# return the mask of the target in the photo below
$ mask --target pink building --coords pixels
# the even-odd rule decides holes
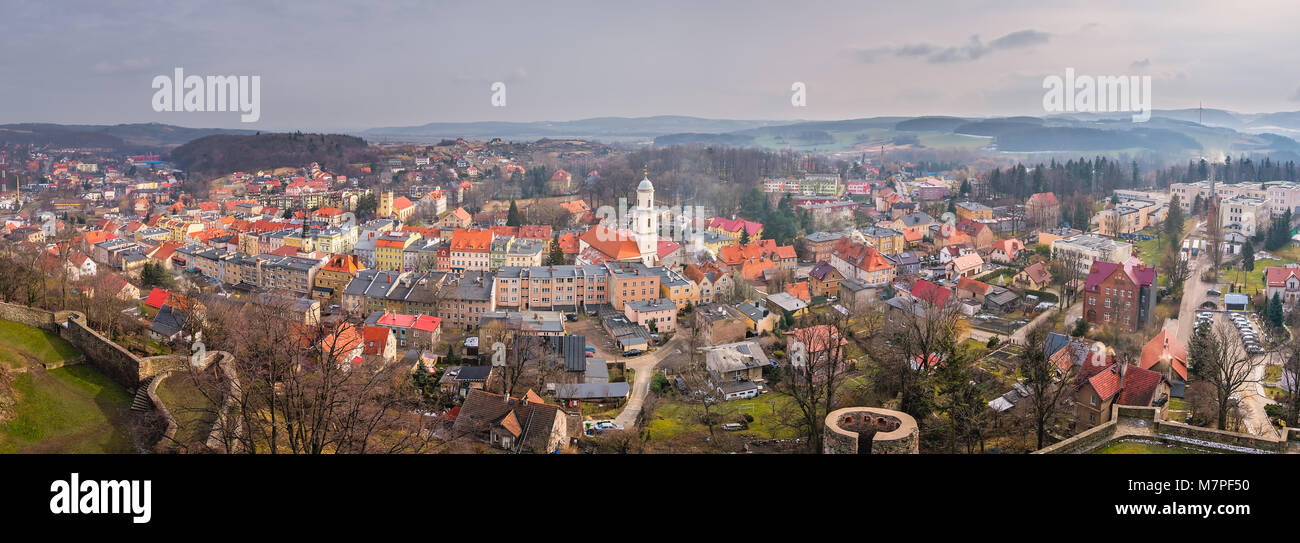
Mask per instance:
[[[675,331],[675,320],[677,312],[677,306],[671,299],[663,298],[638,301],[630,301],[624,305],[625,314],[628,320],[641,326],[652,332],[662,333]]]

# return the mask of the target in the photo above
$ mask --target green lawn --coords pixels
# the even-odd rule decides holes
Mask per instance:
[[[0,364],[16,369],[22,367],[28,359],[40,363],[56,362],[77,357],[80,353],[70,344],[56,334],[37,328],[9,321],[0,321]]]
[[[1006,276],[1006,282],[1009,284],[1013,278],[1020,271],[1013,268],[1003,268],[981,276],[976,279],[980,281],[992,285],[997,285],[999,276]]]
[[[156,394],[176,420],[178,428],[174,439],[182,444],[206,441],[216,417],[211,404],[195,384],[193,377],[188,374],[171,374],[161,382],[156,390]]]
[[[1282,378],[1282,365],[1267,365],[1265,372],[1265,381],[1276,382]]]
[[[88,365],[74,365],[47,371],[36,367],[15,377],[13,387],[19,399],[15,406],[15,417],[0,428],[0,453],[134,453],[126,421],[131,398],[124,389]]]
[[[1200,451],[1191,449],[1147,441],[1129,440],[1120,440],[1104,446],[1094,451],[1093,454],[1196,454]]]
[[[774,415],[773,403],[778,410],[792,408],[789,398],[774,392],[770,392],[751,399],[734,400],[721,403],[714,408],[714,412],[720,415],[719,426],[724,423],[736,422],[741,413],[747,413],[755,418],[747,430],[738,433],[752,434],[764,439],[798,437],[798,433],[793,429],[780,425]],[[685,432],[708,432],[708,427],[698,421],[697,414],[700,408],[675,400],[665,402],[656,409],[648,428],[650,440],[669,438]],[[722,432],[720,428],[715,427],[715,431]]]

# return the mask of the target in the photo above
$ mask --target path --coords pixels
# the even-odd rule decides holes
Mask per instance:
[[[632,386],[632,393],[623,410],[615,419],[616,424],[628,429],[634,426],[641,411],[645,398],[649,392],[649,384],[652,380],[654,368],[667,356],[679,353],[685,341],[681,336],[677,336],[653,352],[626,360],[625,368],[635,370],[635,380]]]

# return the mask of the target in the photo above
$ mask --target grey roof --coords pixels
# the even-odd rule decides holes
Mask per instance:
[[[578,335],[563,336],[557,344],[565,361],[565,369],[568,371],[587,371],[587,359],[585,355],[585,337]]]
[[[719,373],[733,372],[770,365],[769,360],[757,341],[746,341],[709,347],[705,348],[706,354],[706,365],[709,370]]]
[[[482,365],[484,366],[461,366],[453,378],[459,381],[472,381],[477,382],[486,381],[491,371],[491,366]]]
[[[885,255],[885,258],[891,261],[896,266],[904,266],[908,265],[919,264],[920,260],[913,251],[905,251],[895,255]]]
[[[607,382],[609,378],[609,373],[607,360],[599,358],[586,359],[586,368],[584,374],[584,381],[591,382],[597,381],[602,382]]]
[[[1054,332],[1049,332],[1045,340],[1043,347],[1044,356],[1050,357],[1070,343],[1070,339],[1067,335]]]
[[[842,238],[844,234],[838,233],[824,232],[818,231],[820,232],[814,232],[805,236],[805,240],[812,242],[825,242],[837,240]]]
[[[993,304],[1004,305],[1017,299],[1019,295],[1008,289],[994,286],[990,288],[994,290],[994,292],[986,297],[986,300],[991,300]]]
[[[923,212],[918,212],[916,213],[908,213],[903,216],[897,218],[906,226],[913,226],[922,225],[922,223],[928,223],[935,222],[935,219],[928,214]]]
[[[179,332],[181,328],[181,323],[188,315],[184,312],[164,304],[154,318],[151,328],[152,331],[165,337],[169,337]]]
[[[629,307],[636,312],[642,312],[666,310],[676,310],[676,305],[670,299],[664,298],[657,298],[659,299],[632,301],[626,303],[625,307]]]
[[[786,311],[798,311],[809,307],[806,303],[786,291],[771,295],[766,300],[774,304]]]
[[[754,321],[758,321],[768,316],[770,312],[766,307],[759,306],[759,305],[752,301],[745,301],[736,307],[737,310]]]
[[[725,381],[718,385],[718,388],[725,394],[731,394],[743,392],[747,392],[753,390],[757,390],[758,386],[754,383],[748,380],[742,380],[740,381]]]

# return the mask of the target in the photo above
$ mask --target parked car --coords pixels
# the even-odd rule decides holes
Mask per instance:
[[[635,349],[624,352],[622,356],[627,357],[637,356],[643,354],[645,351],[638,349]]]
[[[1210,289],[1207,291],[1207,295],[1210,296],[1217,297],[1222,295],[1221,291],[1214,289]]]

